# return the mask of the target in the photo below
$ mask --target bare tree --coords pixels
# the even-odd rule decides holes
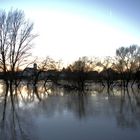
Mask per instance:
[[[25,20],[24,12],[20,10],[12,10],[7,13],[5,11],[1,11],[0,14],[0,67],[1,71],[3,71],[5,75],[5,77],[7,77],[6,74],[8,72],[12,73],[8,79],[10,78],[13,79],[14,77],[13,73],[17,71],[19,67],[25,65],[23,64],[27,63],[27,58],[31,55],[29,50],[31,49],[32,45],[32,40],[37,36],[33,34],[32,33],[33,27],[33,23],[31,23],[27,20]]]
[[[115,69],[121,74],[121,78],[123,81],[124,86],[126,86],[127,87],[129,82],[132,78],[132,74],[137,72],[139,69],[139,67],[140,63],[139,65],[140,51],[140,47],[136,45],[132,45],[128,47],[121,47],[116,50],[116,60],[114,66]]]
[[[30,50],[32,46],[32,40],[37,36],[33,34],[32,33],[33,27],[33,23],[31,23],[27,20],[25,20],[24,12],[20,10],[11,10],[8,12],[7,12],[3,10],[1,11],[0,12],[0,71],[2,71],[4,76],[4,80],[6,84],[6,88],[7,88],[4,96],[4,113],[3,118],[4,120],[6,106],[7,102],[8,90],[10,90],[10,96],[13,109],[14,110],[13,91],[13,89],[12,84],[16,77],[15,72],[18,71],[19,67],[25,65],[23,64],[27,64],[27,59],[30,55],[29,49]]]
[[[103,69],[102,70],[100,73],[101,82],[103,86],[107,85],[107,86],[108,94],[111,87],[111,84],[112,86],[114,81],[115,77],[114,79],[115,75],[115,72],[112,68],[113,61],[114,61],[112,57],[107,56],[107,57],[104,58],[104,59],[97,63],[97,65],[101,68],[99,69]]]
[[[58,61],[58,62],[48,56],[46,58],[41,60],[37,59],[35,62],[37,65],[38,63],[37,69],[34,74],[33,76],[33,80],[34,86],[38,83],[39,79],[45,80],[43,81],[45,82],[44,85],[45,85],[48,79],[48,76],[46,74],[47,71],[51,70],[55,71],[59,71],[61,66],[59,65],[61,65],[61,61]],[[54,80],[56,80],[55,78]]]
[[[71,65],[70,66],[71,70],[74,71],[80,71],[87,72],[92,71],[96,69],[97,65],[96,65],[98,61],[98,59],[94,57],[90,58],[86,56],[82,57],[81,57]]]
[[[103,70],[106,70],[112,67],[113,59],[112,57],[108,56],[98,62],[97,65],[98,66]]]
[[[60,61],[58,61],[58,62],[48,56],[40,62],[38,66],[38,69],[46,71],[49,70],[59,70],[60,65]]]

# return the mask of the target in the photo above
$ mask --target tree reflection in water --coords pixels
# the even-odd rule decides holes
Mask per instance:
[[[134,128],[136,129],[140,124],[140,120],[136,117],[140,116],[139,107],[140,107],[138,103],[139,103],[140,100],[139,100],[140,95],[137,93],[139,93],[139,89],[135,89],[135,91],[132,87],[131,89],[127,90],[129,89],[124,90],[126,89],[121,90],[121,94],[120,98],[121,96],[120,103],[120,108],[118,112],[117,119],[117,125],[122,128]],[[131,90],[131,94],[130,92]]]
[[[26,102],[28,98],[24,97],[23,93],[21,91],[20,86],[17,86],[13,83],[9,86],[10,85],[6,86],[6,85],[2,83],[2,87],[0,88],[3,88],[2,93],[0,93],[1,94],[1,98],[0,109],[2,115],[0,119],[1,119],[0,124],[0,139],[3,140],[20,140],[18,139],[25,140],[29,140],[29,137],[28,137],[30,130],[29,132],[29,127],[24,124],[26,124],[27,123],[28,125],[31,120],[27,117],[25,118],[24,119],[25,115],[21,114],[20,106],[19,106],[21,101],[25,103],[28,103]],[[28,129],[26,129],[27,127],[28,127]]]
[[[0,119],[1,119],[0,128],[0,139],[4,140],[8,139],[17,140],[22,139],[20,140],[36,139],[32,131],[34,123],[33,124],[32,116],[38,116],[42,114],[48,118],[52,117],[56,115],[56,113],[62,114],[66,111],[67,112],[71,112],[75,118],[79,121],[84,119],[89,120],[87,119],[93,118],[92,119],[100,117],[108,118],[113,116],[116,120],[117,126],[121,128],[131,128],[133,129],[140,128],[140,98],[139,89],[123,89],[119,87],[115,88],[109,92],[110,94],[106,93],[107,90],[100,87],[100,85],[93,83],[85,83],[84,91],[73,90],[66,87],[62,85],[57,85],[50,82],[44,86],[41,82],[35,86],[31,83],[26,84],[26,81],[22,81],[18,86],[12,85],[11,88],[1,83],[0,104],[0,111],[2,115]]]

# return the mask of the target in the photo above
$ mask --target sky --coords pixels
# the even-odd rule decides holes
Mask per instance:
[[[114,56],[116,49],[122,46],[128,46],[134,44],[140,45],[140,0],[0,0],[0,9],[4,9],[8,11],[11,8],[15,9],[17,8],[23,10],[25,13],[26,18],[31,20],[34,24],[34,32],[39,35],[34,41],[34,46],[32,50],[32,55],[35,56],[44,57],[49,56],[57,60],[62,59],[65,64],[70,63],[80,57],[85,56],[97,56],[101,57],[108,56]]]

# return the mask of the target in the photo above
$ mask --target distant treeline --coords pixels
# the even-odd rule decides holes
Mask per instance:
[[[103,59],[96,58],[82,57],[77,60],[73,63],[69,65],[65,68],[60,68],[62,67],[60,62],[61,61],[57,62],[52,59],[48,57],[40,62],[35,61],[35,62],[32,67],[27,67],[22,71],[13,71],[1,72],[0,74],[0,78],[5,80],[12,79],[23,79],[36,81],[35,82],[36,85],[39,80],[43,80],[45,81],[50,80],[54,81],[61,80],[74,80],[81,83],[85,81],[86,80],[94,80],[94,82],[100,82],[104,85],[107,85],[109,89],[116,81],[121,83],[122,86],[127,87],[130,82],[132,86],[135,83],[137,83],[139,88],[140,86],[140,47],[136,45],[131,45],[133,46],[125,47],[121,47],[116,50],[116,56],[114,57],[106,57]]]
[[[53,81],[57,81],[57,79],[63,79],[67,80],[70,79],[75,80],[82,83],[86,80],[91,80],[102,81],[100,82],[106,81],[109,88],[113,81],[119,81],[120,79],[122,85],[127,86],[130,81],[133,81],[133,83],[139,83],[140,63],[140,47],[136,45],[132,45],[128,47],[121,47],[116,50],[116,57],[108,57],[100,59],[94,57],[90,58],[86,56],[80,58],[71,64],[64,68],[62,68],[61,60],[57,62],[50,58],[51,57],[46,57],[44,60],[40,59],[39,60],[35,59],[31,62],[29,58],[31,55],[32,42],[38,35],[33,33],[33,23],[26,19],[23,11],[19,10],[13,10],[13,9],[6,13],[5,10],[1,10],[0,19],[0,72],[1,70],[0,76],[5,82],[7,86],[11,86],[12,88],[12,83],[17,79],[25,79],[34,81],[35,86],[39,80],[42,79],[45,81],[48,79],[53,79]],[[34,64],[34,67],[31,68],[27,67],[31,64]],[[19,70],[24,67],[25,69],[22,71]]]

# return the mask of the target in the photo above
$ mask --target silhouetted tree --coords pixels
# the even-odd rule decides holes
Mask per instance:
[[[95,70],[96,66],[97,67],[96,63],[97,65],[98,59],[94,57],[90,58],[86,56],[83,57],[81,57],[77,60],[71,65],[69,66],[72,72],[73,71],[81,71],[86,72]]]
[[[100,77],[102,81],[104,86],[107,85],[107,86],[108,94],[111,87],[111,85],[112,85],[114,81],[115,71],[113,71],[112,66],[113,62],[113,58],[111,57],[105,57],[104,59],[97,63],[99,64],[96,65],[101,66],[99,67],[103,70],[100,72]]]
[[[84,57],[80,58],[71,65],[71,70],[74,72],[76,72],[76,81],[78,85],[78,87],[81,91],[82,90],[84,89],[84,85],[85,77],[85,75],[86,77],[85,72],[88,71],[88,66],[90,62],[88,58],[89,57]]]
[[[61,66],[61,61],[56,62],[56,61],[48,56],[46,58],[41,60],[41,61],[36,60],[37,65],[38,64],[36,72],[35,72],[33,80],[35,86],[40,79],[44,80],[45,83],[43,84],[45,85],[48,79],[49,78],[50,78],[55,81],[56,79],[57,81],[57,75],[54,79],[54,76],[53,78],[46,75],[48,71],[52,70],[53,71],[59,71]]]
[[[116,60],[114,66],[114,67],[121,75],[121,80],[123,81],[123,85],[126,87],[127,87],[129,82],[132,78],[132,74],[136,72],[139,68],[139,63],[140,51],[140,47],[136,45],[132,45],[128,47],[121,47],[116,50]]]
[[[27,20],[25,20],[24,12],[20,10],[10,10],[8,13],[3,10],[0,13],[0,70],[3,72],[4,76],[4,80],[6,84],[7,88],[10,88],[10,96],[13,109],[14,110],[13,91],[13,89],[12,84],[15,78],[15,72],[18,71],[19,67],[22,66],[27,63],[27,59],[30,55],[29,49],[30,51],[32,44],[31,45],[32,40],[37,36],[33,34],[32,33],[33,27],[33,23],[31,23]],[[4,105],[6,105],[6,102],[8,93],[7,89],[5,94],[4,101]]]
[[[3,71],[5,75],[9,70],[11,73],[9,78],[8,76],[8,80],[10,78],[12,79],[14,75],[14,71],[15,73],[19,68],[21,66],[27,63],[27,58],[31,55],[29,51],[30,50],[32,45],[31,42],[36,36],[37,35],[32,34],[33,27],[33,23],[31,23],[27,20],[25,20],[24,12],[20,10],[12,10],[7,13],[5,11],[1,11],[0,14],[0,65],[1,71]]]

